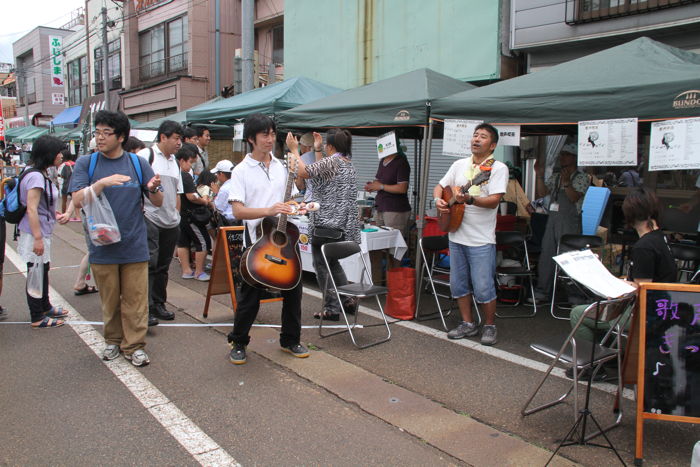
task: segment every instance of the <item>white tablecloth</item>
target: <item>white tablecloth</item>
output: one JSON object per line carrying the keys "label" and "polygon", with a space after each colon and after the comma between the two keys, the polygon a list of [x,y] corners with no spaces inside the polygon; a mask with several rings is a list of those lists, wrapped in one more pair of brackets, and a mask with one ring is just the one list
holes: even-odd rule
{"label": "white tablecloth", "polygon": [[[367,272],[371,275],[371,266],[369,252],[376,250],[390,249],[394,257],[400,260],[407,250],[407,246],[399,230],[391,229],[389,230],[379,229],[377,231],[371,232],[361,232],[361,241],[360,248],[370,271]],[[300,232],[300,239],[299,243],[301,254],[303,271],[314,272],[312,259],[311,248],[308,235],[308,223],[300,222],[294,222],[298,225]],[[360,282],[363,266],[362,261],[358,254],[347,258],[340,261],[341,265],[345,271],[348,280],[352,282]]]}

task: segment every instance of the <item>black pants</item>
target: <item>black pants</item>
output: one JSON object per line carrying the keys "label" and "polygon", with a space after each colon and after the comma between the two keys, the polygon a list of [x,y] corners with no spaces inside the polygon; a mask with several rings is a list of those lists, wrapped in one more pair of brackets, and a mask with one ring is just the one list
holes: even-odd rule
{"label": "black pants", "polygon": [[[266,293],[263,289],[252,287],[243,281],[238,296],[237,308],[234,318],[234,326],[232,332],[228,334],[228,341],[238,344],[248,345],[250,341],[249,332],[259,311],[260,301]],[[295,288],[281,292],[283,299],[281,318],[282,322],[280,337],[280,345],[284,347],[300,343],[301,325],[301,312],[302,286],[301,281]]]}
{"label": "black pants", "polygon": [[168,229],[159,227],[147,219],[146,219],[149,253],[149,309],[152,309],[154,305],[164,305],[167,299],[167,293],[168,273],[171,261],[172,261],[180,230],[179,225]]}
{"label": "black pants", "polygon": [[[30,313],[31,321],[33,323],[40,321],[45,317],[45,314],[51,310],[52,306],[49,300],[49,275],[50,263],[44,263],[42,283],[42,298],[35,298],[26,293],[27,301]],[[33,267],[33,263],[27,263],[27,271]]]}

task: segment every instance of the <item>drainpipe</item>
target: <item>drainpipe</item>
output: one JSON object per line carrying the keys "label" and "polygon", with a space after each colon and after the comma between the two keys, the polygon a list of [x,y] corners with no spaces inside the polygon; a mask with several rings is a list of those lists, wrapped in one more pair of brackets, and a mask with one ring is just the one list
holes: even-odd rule
{"label": "drainpipe", "polygon": [[215,3],[215,76],[216,96],[221,96],[221,59],[221,5],[220,0],[216,0]]}

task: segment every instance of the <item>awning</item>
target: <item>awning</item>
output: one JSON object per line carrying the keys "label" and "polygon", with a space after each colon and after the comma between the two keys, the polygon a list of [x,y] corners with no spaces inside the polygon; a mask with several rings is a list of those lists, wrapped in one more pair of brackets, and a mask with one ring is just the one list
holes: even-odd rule
{"label": "awning", "polygon": [[82,106],[74,106],[65,109],[54,118],[51,123],[54,125],[73,125],[78,123],[80,119],[82,108]]}

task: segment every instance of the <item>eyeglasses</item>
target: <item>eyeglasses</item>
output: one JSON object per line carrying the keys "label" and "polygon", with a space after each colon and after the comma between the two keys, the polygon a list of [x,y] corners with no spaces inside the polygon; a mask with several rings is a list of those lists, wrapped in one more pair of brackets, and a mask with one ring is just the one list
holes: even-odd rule
{"label": "eyeglasses", "polygon": [[93,137],[97,138],[99,137],[103,137],[107,138],[112,136],[116,133],[112,131],[107,131],[95,130],[93,133]]}

